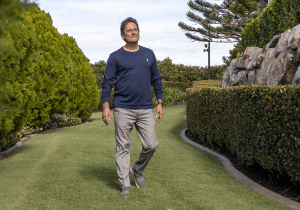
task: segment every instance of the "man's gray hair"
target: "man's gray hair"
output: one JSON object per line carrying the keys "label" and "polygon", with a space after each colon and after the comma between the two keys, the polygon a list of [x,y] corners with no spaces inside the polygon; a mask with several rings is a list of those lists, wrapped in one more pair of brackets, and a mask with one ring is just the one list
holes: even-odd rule
{"label": "man's gray hair", "polygon": [[126,19],[122,21],[120,30],[121,32],[121,36],[124,35],[124,30],[126,25],[130,22],[131,22],[135,23],[138,29],[138,33],[139,31],[139,27],[136,19],[132,18],[133,17],[130,17],[126,18]]}

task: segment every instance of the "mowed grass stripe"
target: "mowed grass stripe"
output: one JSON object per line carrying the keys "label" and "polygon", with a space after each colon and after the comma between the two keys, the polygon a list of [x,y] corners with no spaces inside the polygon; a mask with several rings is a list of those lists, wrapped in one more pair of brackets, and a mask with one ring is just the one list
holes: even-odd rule
{"label": "mowed grass stripe", "polygon": [[[204,209],[227,209],[234,210],[250,209],[277,210],[292,209],[274,200],[262,195],[243,185],[227,172],[217,158],[186,143],[180,138],[180,131],[186,127],[186,105],[166,107],[163,110],[163,118],[160,123],[156,122],[156,130],[159,143],[157,149],[143,174],[147,183],[147,189],[139,189],[135,186],[134,178],[130,173],[131,187],[131,196],[127,198],[120,197],[121,187],[117,174],[115,158],[116,146],[114,122],[114,116],[111,109],[111,120],[107,127],[102,120],[102,112],[92,114],[92,122],[79,126],[61,129],[51,132],[31,137],[22,147],[17,149],[6,158],[0,161],[0,197],[1,209],[7,210],[16,209],[130,209],[170,209],[174,210],[181,209],[195,210]],[[138,158],[142,148],[141,142],[134,126],[131,135],[131,166]],[[157,109],[153,109],[154,115]]]}

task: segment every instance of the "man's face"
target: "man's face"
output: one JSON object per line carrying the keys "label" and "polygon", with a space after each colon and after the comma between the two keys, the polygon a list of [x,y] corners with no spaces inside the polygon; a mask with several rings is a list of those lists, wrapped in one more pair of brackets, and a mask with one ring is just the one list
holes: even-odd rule
{"label": "man's face", "polygon": [[122,37],[125,41],[133,44],[138,42],[139,38],[139,34],[136,24],[132,22],[129,22],[125,27],[124,31],[124,35],[122,35]]}

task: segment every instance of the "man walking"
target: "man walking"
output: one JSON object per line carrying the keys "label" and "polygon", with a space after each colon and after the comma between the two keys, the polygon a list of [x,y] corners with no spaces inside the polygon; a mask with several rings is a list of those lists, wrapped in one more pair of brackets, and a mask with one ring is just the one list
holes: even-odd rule
{"label": "man walking", "polygon": [[[156,134],[155,120],[153,112],[154,107],[153,105],[150,85],[153,86],[158,103],[156,110],[156,118],[159,113],[158,123],[162,119],[163,113],[163,96],[161,76],[157,66],[156,58],[152,50],[138,45],[139,35],[139,30],[137,21],[130,17],[121,22],[121,35],[126,44],[125,46],[110,54],[107,62],[102,85],[103,115],[103,121],[107,126],[111,118],[111,113],[109,107],[109,98],[112,87],[115,81],[113,109],[115,126],[116,148],[116,165],[118,178],[122,186],[122,191],[120,196],[126,197],[130,196],[130,187],[129,170],[135,178],[135,183],[138,188],[146,188],[146,182],[142,174],[158,145],[158,140]],[[139,159],[130,168],[130,162],[131,142],[130,133],[133,127],[133,123],[142,142],[142,149]]]}

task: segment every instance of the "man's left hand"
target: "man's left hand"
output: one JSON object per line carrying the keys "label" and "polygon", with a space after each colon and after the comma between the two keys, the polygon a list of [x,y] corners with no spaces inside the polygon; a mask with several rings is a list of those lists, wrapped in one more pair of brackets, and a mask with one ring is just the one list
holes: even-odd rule
{"label": "man's left hand", "polygon": [[159,122],[160,122],[163,116],[163,108],[162,104],[158,104],[156,108],[156,117],[155,115],[156,119],[159,113],[158,123]]}

